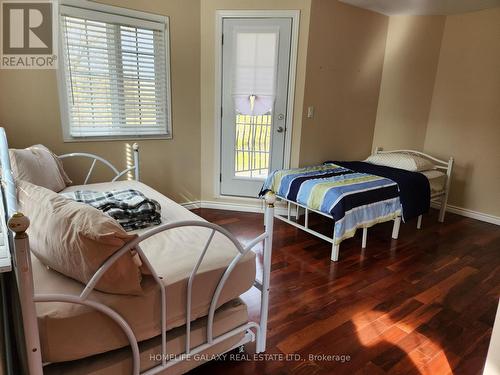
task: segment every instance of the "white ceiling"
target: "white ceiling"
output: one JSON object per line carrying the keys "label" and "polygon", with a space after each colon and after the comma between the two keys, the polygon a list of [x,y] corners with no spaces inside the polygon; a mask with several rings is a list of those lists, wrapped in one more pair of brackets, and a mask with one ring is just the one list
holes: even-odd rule
{"label": "white ceiling", "polygon": [[358,7],[367,9],[387,15],[447,15],[475,11],[500,6],[500,0],[339,0],[342,2]]}

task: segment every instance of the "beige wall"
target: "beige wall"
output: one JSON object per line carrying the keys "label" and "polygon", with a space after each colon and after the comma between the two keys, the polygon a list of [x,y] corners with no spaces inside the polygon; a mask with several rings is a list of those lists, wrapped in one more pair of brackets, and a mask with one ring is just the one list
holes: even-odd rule
{"label": "beige wall", "polygon": [[383,75],[377,119],[372,147],[382,146],[386,149],[397,148],[415,148],[443,158],[454,156],[456,161],[449,203],[467,209],[500,217],[500,146],[500,8],[444,17],[402,16],[390,17]]}
{"label": "beige wall", "polygon": [[[171,53],[173,140],[140,140],[142,180],[177,201],[216,200],[215,181],[215,126],[214,121],[215,63],[215,10],[220,9],[296,9],[301,11],[295,94],[295,112],[293,118],[292,165],[298,164],[307,46],[309,23],[310,0],[242,0],[237,2],[229,0],[178,0],[141,2],[137,0],[103,0],[104,3],[166,15],[170,16],[171,34]],[[127,157],[127,146],[134,141],[63,143],[55,71],[14,71],[0,70],[1,97],[0,102],[0,125],[6,127],[11,147],[26,147],[35,143],[43,143],[58,153],[78,151],[98,153],[118,165],[125,166]],[[84,177],[82,163],[69,164],[70,172],[78,180]],[[96,172],[98,178],[108,177],[102,168]]]}
{"label": "beige wall", "polygon": [[443,37],[434,91],[425,140],[424,151],[445,157],[451,155],[455,157],[456,165],[450,199],[451,204],[500,217],[500,8],[494,9],[447,17]]}
{"label": "beige wall", "polygon": [[304,117],[300,149],[300,165],[307,165],[337,158],[345,159],[356,159],[365,158],[370,153],[376,116],[387,29],[387,17],[380,14],[354,7],[332,0],[312,0],[311,12],[304,109],[306,115],[308,106],[315,106],[314,119]]}
{"label": "beige wall", "polygon": [[[215,13],[217,9],[297,9],[301,12],[291,159],[291,166],[310,164],[333,158],[356,159],[366,157],[372,146],[421,148],[436,155],[457,157],[456,172],[450,200],[451,204],[499,216],[500,157],[498,143],[500,136],[500,29],[500,9],[445,17],[387,17],[330,0],[153,0],[146,2],[135,0],[102,0],[106,3],[170,16],[171,34],[173,140],[140,140],[142,180],[179,202],[202,200],[253,203],[242,199],[218,198],[215,186],[215,140],[214,105],[215,83]],[[11,147],[25,147],[35,143],[43,143],[58,153],[85,151],[100,154],[120,166],[126,166],[127,148],[133,141],[63,143],[55,71],[0,70],[0,124],[6,128]],[[306,119],[304,113],[310,104],[316,108],[314,119]],[[72,165],[69,172],[77,172],[76,166]],[[81,179],[83,171],[76,173]]]}
{"label": "beige wall", "polygon": [[300,25],[298,45],[298,56],[295,89],[295,96],[293,122],[293,130],[291,160],[292,166],[298,164],[299,148],[302,120],[301,112],[303,103],[307,46],[307,39],[309,28],[310,0],[202,0],[201,5],[201,192],[202,200],[233,202],[244,204],[252,204],[256,200],[237,198],[219,197],[215,187],[216,167],[215,163],[216,157],[216,128],[214,111],[215,83],[215,24],[216,10],[258,10],[276,9],[300,10]]}
{"label": "beige wall", "polygon": [[[152,0],[145,2],[137,0],[108,0],[109,4],[170,16],[173,136],[173,140],[140,140],[142,180],[179,202],[197,200],[200,196],[200,20],[200,0]],[[90,142],[64,143],[62,137],[55,71],[0,70],[0,125],[6,128],[11,147],[25,147],[35,143],[43,143],[58,153],[81,151],[96,153],[102,155],[110,160],[118,166],[126,166],[126,144],[131,142],[116,141],[112,142]],[[75,171],[76,167],[70,167],[70,173]]]}
{"label": "beige wall", "polygon": [[382,79],[373,143],[374,147],[382,147],[386,149],[405,148],[421,150],[424,145],[425,135],[436,73],[442,36],[446,16],[391,16],[389,22]]}

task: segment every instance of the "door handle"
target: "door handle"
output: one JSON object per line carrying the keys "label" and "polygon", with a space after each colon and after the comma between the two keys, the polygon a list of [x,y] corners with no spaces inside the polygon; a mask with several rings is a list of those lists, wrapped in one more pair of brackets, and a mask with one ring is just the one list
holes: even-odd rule
{"label": "door handle", "polygon": [[279,126],[276,131],[279,133],[282,133],[284,130],[285,129],[281,126]]}

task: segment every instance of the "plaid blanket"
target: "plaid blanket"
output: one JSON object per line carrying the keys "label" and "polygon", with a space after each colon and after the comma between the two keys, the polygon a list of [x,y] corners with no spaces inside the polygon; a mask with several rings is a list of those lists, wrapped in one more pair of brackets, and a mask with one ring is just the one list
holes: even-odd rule
{"label": "plaid blanket", "polygon": [[153,225],[157,225],[161,224],[161,208],[158,202],[152,199],[147,198],[139,191],[131,189],[125,190],[115,190],[106,192],[88,191],[76,191],[61,194],[70,199],[93,206],[93,207],[102,211],[116,220],[127,231],[145,228]]}

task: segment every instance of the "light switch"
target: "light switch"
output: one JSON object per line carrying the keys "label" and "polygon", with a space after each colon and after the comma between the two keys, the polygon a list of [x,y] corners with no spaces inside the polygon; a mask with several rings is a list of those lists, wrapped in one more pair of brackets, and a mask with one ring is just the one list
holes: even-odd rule
{"label": "light switch", "polygon": [[307,112],[307,118],[312,119],[314,116],[314,108],[313,106],[309,106]]}

